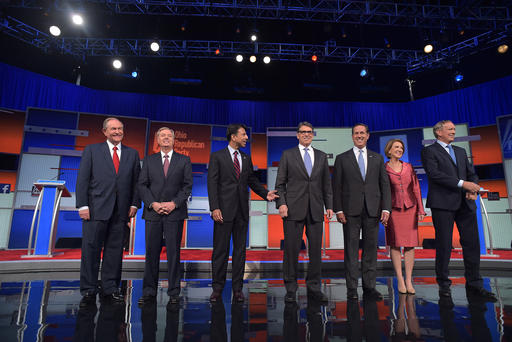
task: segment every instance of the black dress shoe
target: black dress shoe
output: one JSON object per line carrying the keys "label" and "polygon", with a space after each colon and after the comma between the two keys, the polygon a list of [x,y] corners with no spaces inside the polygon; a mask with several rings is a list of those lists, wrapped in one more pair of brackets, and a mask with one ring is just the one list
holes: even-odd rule
{"label": "black dress shoe", "polygon": [[100,300],[102,304],[125,304],[124,296],[122,296],[119,292],[115,292],[110,294],[101,296]]}
{"label": "black dress shoe", "polygon": [[211,303],[216,303],[222,301],[222,295],[221,297],[222,292],[218,290],[214,290],[211,295],[209,300],[210,300]]}
{"label": "black dress shoe", "polygon": [[82,298],[79,305],[80,308],[84,308],[95,305],[96,303],[96,294],[94,293],[87,293],[89,294],[85,294]]}
{"label": "black dress shoe", "polygon": [[492,302],[496,302],[497,298],[495,294],[489,291],[482,287],[480,287],[466,286],[466,290],[467,294],[476,297],[478,297],[487,301]]}
{"label": "black dress shoe", "polygon": [[328,303],[328,298],[325,294],[320,291],[308,291],[308,298],[320,303]]}
{"label": "black dress shoe", "polygon": [[358,300],[358,296],[357,289],[347,289],[347,300]]}
{"label": "black dress shoe", "polygon": [[285,296],[284,299],[285,303],[296,303],[296,293],[291,291],[288,291]]}
{"label": "black dress shoe", "polygon": [[139,298],[138,303],[139,306],[143,306],[148,304],[156,302],[156,296],[152,295],[143,295],[143,296]]}
{"label": "black dress shoe", "polygon": [[242,303],[246,300],[245,299],[244,295],[242,291],[237,291],[233,293],[233,302],[238,303]]}
{"label": "black dress shoe", "polygon": [[450,288],[440,288],[439,291],[439,296],[440,298],[445,297],[445,298],[450,297],[451,299],[451,292]]}
{"label": "black dress shoe", "polygon": [[366,299],[374,300],[377,301],[381,301],[383,298],[382,294],[374,288],[368,288],[363,290],[363,294]]}

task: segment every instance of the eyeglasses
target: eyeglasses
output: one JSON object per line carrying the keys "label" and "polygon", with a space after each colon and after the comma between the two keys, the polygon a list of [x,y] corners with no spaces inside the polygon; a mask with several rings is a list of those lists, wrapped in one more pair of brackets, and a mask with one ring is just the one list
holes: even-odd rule
{"label": "eyeglasses", "polygon": [[311,130],[306,131],[300,130],[297,132],[300,134],[313,134],[313,131]]}

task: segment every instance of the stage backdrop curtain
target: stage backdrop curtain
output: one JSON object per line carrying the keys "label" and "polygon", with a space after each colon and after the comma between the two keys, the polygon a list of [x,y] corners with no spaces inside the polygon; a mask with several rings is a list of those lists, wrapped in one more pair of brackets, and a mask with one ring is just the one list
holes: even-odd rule
{"label": "stage backdrop curtain", "polygon": [[482,84],[411,102],[397,103],[327,102],[282,102],[199,99],[172,96],[96,90],[55,79],[5,64],[0,63],[0,107],[23,110],[29,107],[37,107],[82,112],[143,117],[156,120],[226,125],[233,122],[241,122],[253,127],[253,132],[265,132],[267,127],[295,127],[298,122],[306,120],[318,127],[329,127],[350,126],[357,122],[367,123],[371,130],[381,130],[429,126],[442,119],[449,119],[457,123],[469,123],[470,127],[497,123],[494,117],[512,113],[512,77],[507,77]]}

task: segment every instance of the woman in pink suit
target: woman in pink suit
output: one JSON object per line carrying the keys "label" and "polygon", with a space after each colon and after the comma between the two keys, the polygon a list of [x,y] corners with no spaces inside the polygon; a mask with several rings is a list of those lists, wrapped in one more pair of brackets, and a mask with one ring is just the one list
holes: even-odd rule
{"label": "woman in pink suit", "polygon": [[[402,293],[416,294],[412,282],[412,272],[414,264],[414,247],[419,246],[418,231],[418,221],[423,221],[425,214],[419,184],[416,174],[411,164],[399,160],[403,155],[405,147],[403,142],[399,139],[392,139],[385,145],[385,154],[390,159],[386,164],[386,170],[389,176],[391,188],[392,200],[392,211],[386,229],[386,240],[391,249],[391,258],[398,282],[398,291]],[[401,247],[404,247],[405,281],[402,274]]]}

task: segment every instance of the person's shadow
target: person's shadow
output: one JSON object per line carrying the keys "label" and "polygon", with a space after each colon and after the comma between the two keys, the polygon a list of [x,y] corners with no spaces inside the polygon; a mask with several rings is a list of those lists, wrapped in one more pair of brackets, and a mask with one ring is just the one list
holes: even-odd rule
{"label": "person's shadow", "polygon": [[325,324],[323,315],[321,311],[321,303],[317,301],[312,300],[308,300],[306,312],[307,320],[307,336],[309,337],[308,341],[324,341],[325,335]]}
{"label": "person's shadow", "polygon": [[[213,303],[211,307],[211,316],[210,337],[212,342],[223,342],[228,341],[227,335],[226,318],[226,313],[223,301],[217,303]],[[244,341],[244,329],[243,322],[244,318],[243,311],[243,303],[232,303],[231,308],[231,341],[235,342],[240,341]]]}
{"label": "person's shadow", "polygon": [[347,341],[363,341],[363,336],[365,341],[380,341],[382,339],[378,316],[377,303],[375,300],[367,299],[363,299],[363,305],[364,323],[362,324],[361,320],[359,304],[358,300],[347,300]]}
{"label": "person's shadow", "polygon": [[393,325],[392,334],[393,340],[399,341],[402,340],[416,340],[421,337],[419,321],[416,315],[415,308],[415,296],[407,294],[399,294],[399,301],[396,315],[396,319],[393,320]]}
{"label": "person's shadow", "polygon": [[106,304],[100,306],[97,324],[93,323],[97,312],[96,306],[92,306],[79,309],[77,319],[73,341],[78,342],[92,341],[101,342],[118,342],[127,341],[125,317],[125,305],[112,304]]}

